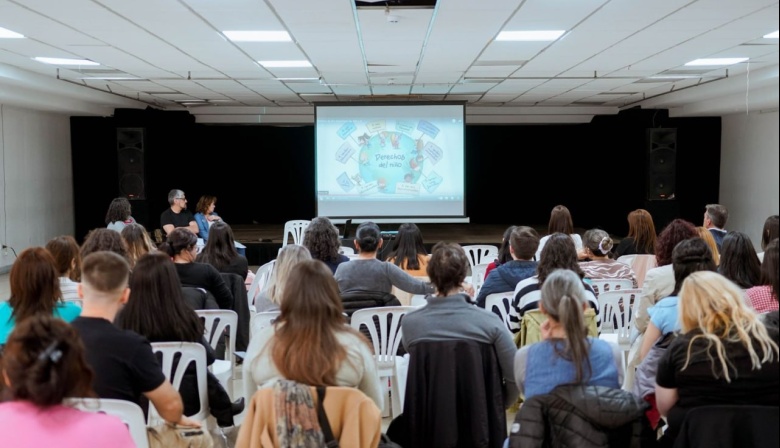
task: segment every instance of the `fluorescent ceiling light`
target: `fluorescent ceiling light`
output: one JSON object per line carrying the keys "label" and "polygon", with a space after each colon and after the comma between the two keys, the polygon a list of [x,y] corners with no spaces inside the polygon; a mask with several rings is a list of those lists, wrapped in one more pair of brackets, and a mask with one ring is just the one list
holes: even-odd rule
{"label": "fluorescent ceiling light", "polygon": [[552,41],[556,40],[566,32],[565,30],[543,30],[539,31],[501,31],[495,40],[498,41]]}
{"label": "fluorescent ceiling light", "polygon": [[647,79],[657,79],[661,80],[668,79],[698,79],[703,77],[697,74],[693,75],[677,74],[670,74],[668,75],[657,75],[651,76]]}
{"label": "fluorescent ceiling light", "polygon": [[99,63],[92,61],[84,59],[53,58],[45,57],[35,57],[34,60],[44,63],[48,64],[59,65],[68,65],[91,66],[100,65]]}
{"label": "fluorescent ceiling light", "polygon": [[318,81],[321,79],[318,77],[277,77],[279,78],[274,78],[275,80],[282,81]]}
{"label": "fluorescent ceiling light", "polygon": [[[111,81],[118,80],[142,80],[142,79],[143,78],[132,77],[110,76],[105,76],[103,77],[98,76],[94,77],[83,77],[80,79],[87,80],[107,80]],[[148,79],[143,79],[143,80],[147,80]]]}
{"label": "fluorescent ceiling light", "polygon": [[310,62],[306,60],[278,60],[274,61],[258,61],[258,63],[267,68],[306,68],[312,66]]}
{"label": "fluorescent ceiling light", "polygon": [[292,40],[289,34],[285,31],[223,31],[222,33],[229,39],[232,41],[241,42],[288,42]]}
{"label": "fluorescent ceiling light", "polygon": [[776,31],[771,33],[770,33],[763,36],[763,38],[772,39],[778,39],[780,31]]}
{"label": "fluorescent ceiling light", "polygon": [[697,59],[684,64],[686,66],[716,66],[731,65],[743,62],[748,60],[750,58],[744,57],[739,58],[707,58]]}
{"label": "fluorescent ceiling light", "polygon": [[7,29],[0,27],[0,38],[11,38],[13,39],[24,38],[25,36]]}

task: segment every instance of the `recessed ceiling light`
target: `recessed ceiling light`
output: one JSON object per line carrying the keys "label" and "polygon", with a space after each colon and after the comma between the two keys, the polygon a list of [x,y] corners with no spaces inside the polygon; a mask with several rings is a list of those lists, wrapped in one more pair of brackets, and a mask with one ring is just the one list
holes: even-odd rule
{"label": "recessed ceiling light", "polygon": [[90,66],[101,65],[98,63],[90,60],[82,59],[55,58],[46,57],[35,57],[34,60],[44,63],[48,64],[59,65],[73,65]]}
{"label": "recessed ceiling light", "polygon": [[539,31],[501,31],[495,40],[498,41],[552,41],[556,40],[566,32],[565,30],[543,30]]}
{"label": "recessed ceiling light", "polygon": [[[97,76],[95,77],[83,77],[79,79],[90,80],[107,80],[112,81],[119,80],[143,80],[140,78],[132,77],[111,76],[99,77],[101,76]],[[144,80],[148,80],[146,79],[142,79]]]}
{"label": "recessed ceiling light", "polygon": [[744,57],[739,58],[707,58],[697,59],[684,64],[686,66],[716,66],[731,65],[743,62],[748,60],[750,58]]}
{"label": "recessed ceiling light", "polygon": [[770,33],[763,36],[763,38],[772,39],[778,39],[780,31],[776,31],[771,33]]}
{"label": "recessed ceiling light", "polygon": [[0,38],[9,38],[13,39],[24,38],[25,36],[7,29],[0,27]]}
{"label": "recessed ceiling light", "polygon": [[305,60],[277,60],[275,61],[258,61],[258,63],[264,67],[269,68],[305,68],[313,66],[309,61]]}
{"label": "recessed ceiling light", "polygon": [[223,31],[222,33],[230,40],[238,42],[288,42],[292,40],[289,34],[285,31]]}

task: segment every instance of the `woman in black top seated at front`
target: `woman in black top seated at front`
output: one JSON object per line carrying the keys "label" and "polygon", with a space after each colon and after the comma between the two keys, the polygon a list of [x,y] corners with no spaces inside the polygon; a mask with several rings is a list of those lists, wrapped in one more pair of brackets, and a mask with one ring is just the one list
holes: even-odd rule
{"label": "woman in black top seated at front", "polygon": [[207,263],[213,266],[221,273],[234,273],[240,275],[245,282],[249,271],[248,268],[248,262],[245,256],[239,254],[236,248],[233,233],[231,227],[226,223],[222,221],[216,221],[210,226],[208,239],[200,254],[196,257],[196,262]]}
{"label": "woman in black top seated at front", "polygon": [[203,288],[212,294],[221,309],[233,309],[233,294],[223,279],[219,271],[212,265],[195,261],[197,257],[197,236],[185,228],[175,228],[168,236],[166,241],[158,249],[168,254],[173,260],[181,285]]}
{"label": "woman in black top seated at front", "polygon": [[[131,293],[127,303],[116,319],[116,323],[120,328],[131,330],[145,337],[151,342],[193,342],[202,344],[207,352],[207,365],[215,361],[212,347],[205,341],[203,324],[195,312],[186,305],[182,293],[182,289],[172,262],[166,255],[158,252],[144,255],[139,259],[134,269],[129,285]],[[233,415],[242,411],[244,406],[243,398],[235,403],[231,403],[228,393],[211,372],[207,370],[207,392],[210,411],[220,426],[233,426]],[[188,367],[179,389],[184,405],[184,414],[190,416],[196,414],[200,408],[196,371],[194,363]]]}

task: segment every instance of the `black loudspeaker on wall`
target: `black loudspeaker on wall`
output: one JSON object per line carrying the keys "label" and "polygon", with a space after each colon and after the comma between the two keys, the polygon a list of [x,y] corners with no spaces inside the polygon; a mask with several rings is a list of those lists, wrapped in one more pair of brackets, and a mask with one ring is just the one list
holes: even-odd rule
{"label": "black loudspeaker on wall", "polygon": [[675,198],[676,176],[677,128],[653,128],[647,130],[647,180],[646,191],[648,200],[670,200]]}
{"label": "black loudspeaker on wall", "polygon": [[144,128],[117,128],[117,151],[119,194],[131,200],[140,200],[145,199],[144,154]]}

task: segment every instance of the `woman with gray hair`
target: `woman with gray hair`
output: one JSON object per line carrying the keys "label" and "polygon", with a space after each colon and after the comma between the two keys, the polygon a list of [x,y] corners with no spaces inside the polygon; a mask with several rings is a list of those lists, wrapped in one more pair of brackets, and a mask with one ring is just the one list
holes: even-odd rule
{"label": "woman with gray hair", "polygon": [[583,237],[583,249],[578,258],[591,260],[580,263],[580,267],[588,279],[626,279],[631,280],[633,284],[633,288],[638,288],[638,284],[636,276],[631,267],[621,262],[611,259],[609,256],[614,244],[612,239],[606,231],[596,228],[586,231]]}
{"label": "woman with gray hair", "polygon": [[589,336],[584,316],[584,310],[588,308],[585,289],[579,276],[572,271],[560,269],[553,272],[543,283],[539,309],[548,319],[540,326],[542,341],[522,347],[515,355],[514,368],[516,384],[527,400],[533,396],[547,394],[559,385],[568,384],[593,385],[620,388],[623,378],[622,353],[617,345]]}

